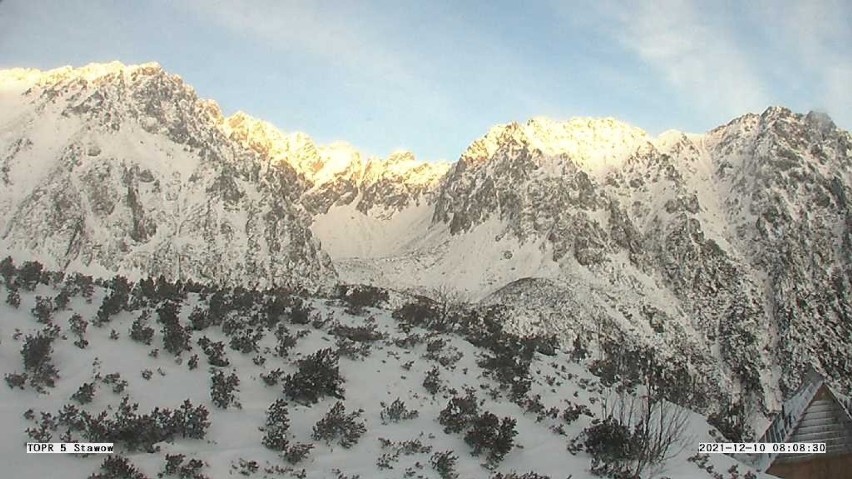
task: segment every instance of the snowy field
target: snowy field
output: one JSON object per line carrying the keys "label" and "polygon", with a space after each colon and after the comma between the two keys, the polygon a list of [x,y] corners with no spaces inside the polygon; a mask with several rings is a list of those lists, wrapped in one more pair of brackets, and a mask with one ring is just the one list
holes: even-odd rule
{"label": "snowy field", "polygon": [[[0,306],[0,364],[4,375],[29,373],[23,388],[0,387],[0,453],[6,478],[85,477],[100,473],[104,455],[25,454],[25,442],[34,442],[32,435],[53,443],[68,439],[72,413],[58,414],[69,405],[94,417],[101,411],[116,418],[123,398],[138,405],[137,416],[158,408],[177,409],[188,399],[194,408],[202,406],[209,411],[209,424],[202,439],[172,437],[146,445],[116,441],[116,451],[145,477],[174,477],[439,478],[590,478],[590,455],[582,448],[583,432],[603,410],[603,401],[614,394],[587,371],[588,360],[574,361],[568,352],[535,353],[528,364],[529,390],[513,402],[511,390],[497,380],[497,371],[479,365],[493,354],[457,333],[444,333],[400,322],[391,313],[413,299],[395,295],[376,301],[377,307],[365,307],[338,299],[308,298],[301,301],[289,296],[246,295],[191,293],[173,295],[183,344],[191,348],[174,355],[174,332],[167,329],[162,298],[169,294],[153,287],[151,299],[135,289],[127,295],[95,284],[90,293],[70,280],[18,287],[8,277],[4,284]],[[513,418],[515,434],[504,456],[494,461],[487,443],[476,457],[465,432],[446,433],[438,418],[454,396],[464,397],[467,389],[477,398],[479,415],[490,411],[499,418]],[[749,468],[724,455],[708,456],[703,470],[694,461],[698,442],[714,441],[704,417],[687,411],[687,429],[671,457],[641,477],[699,478],[704,477],[742,478]],[[286,395],[287,375],[297,376],[300,361],[327,347],[335,351],[341,380],[339,397],[321,396],[316,403]],[[341,445],[340,437],[316,438],[315,425],[340,400],[353,421],[365,429],[353,444]],[[49,327],[59,328],[46,359],[26,370],[22,348]],[[310,444],[311,450],[295,464],[262,443],[267,432],[290,444]],[[221,371],[225,378],[235,374],[239,381],[219,408],[211,395],[211,377]],[[263,432],[270,404],[284,398],[290,427]],[[59,377],[40,394],[32,385],[37,369],[47,363],[54,365]],[[225,345],[215,367],[198,341]],[[167,467],[166,456],[181,454],[183,467]],[[449,470],[437,470],[441,455],[456,459]],[[145,328],[153,329],[149,344],[130,337],[135,322],[136,338],[145,338]],[[83,384],[90,385],[91,402],[78,393]],[[397,398],[405,405],[394,412],[389,407]],[[432,369],[431,378],[432,393],[423,384]],[[569,419],[564,411],[585,411]],[[70,438],[79,439],[82,433],[74,429]],[[581,444],[569,452],[571,441]],[[82,333],[80,319],[88,323]]]}

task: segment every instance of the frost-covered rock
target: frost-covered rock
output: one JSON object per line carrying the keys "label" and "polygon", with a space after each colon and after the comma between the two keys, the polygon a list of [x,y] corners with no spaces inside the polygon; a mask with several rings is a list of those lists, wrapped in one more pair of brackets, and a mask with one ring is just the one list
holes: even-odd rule
{"label": "frost-covered rock", "polygon": [[0,246],[18,256],[37,258],[49,267],[101,274],[116,272],[133,277],[152,276],[249,285],[327,288],[336,282],[335,270],[308,228],[309,216],[296,200],[302,191],[296,170],[284,163],[269,164],[266,157],[229,138],[222,114],[214,102],[198,99],[193,89],[155,64],[132,66],[110,64],[21,75],[3,72],[3,81],[15,87],[0,96],[0,181]]}
{"label": "frost-covered rock", "polygon": [[346,143],[319,145],[304,133],[287,133],[241,112],[226,119],[213,102],[199,100],[192,89],[154,64],[131,67],[109,64],[44,72],[16,69],[0,73],[0,248],[45,262],[49,268],[217,281],[233,284],[324,287],[337,280],[434,293],[448,300],[507,304],[511,329],[526,333],[558,333],[562,339],[593,347],[620,340],[631,348],[654,350],[674,368],[726,392],[751,396],[768,411],[778,406],[781,393],[798,385],[802,370],[811,364],[850,391],[852,316],[852,138],[822,113],[797,114],[780,107],[740,117],[703,135],[668,131],[655,138],[615,119],[534,120],[495,126],[468,148],[453,165],[420,162],[409,152],[395,152],[387,158],[368,158]]}

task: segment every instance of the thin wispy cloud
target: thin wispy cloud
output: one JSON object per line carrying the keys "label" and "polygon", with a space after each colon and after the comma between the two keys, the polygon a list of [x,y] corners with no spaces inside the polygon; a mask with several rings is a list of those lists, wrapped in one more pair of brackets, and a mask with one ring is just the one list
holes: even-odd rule
{"label": "thin wispy cloud", "polygon": [[[269,51],[269,61],[275,63],[282,57],[294,65],[307,64],[328,72],[328,78],[337,87],[328,94],[333,96],[344,90],[350,92],[350,104],[342,102],[332,106],[342,114],[345,109],[361,108],[338,120],[350,122],[345,131],[355,138],[344,135],[324,135],[324,140],[344,140],[359,143],[359,137],[400,137],[396,132],[406,123],[411,123],[411,115],[448,123],[448,119],[460,114],[443,89],[436,87],[424,73],[430,62],[422,52],[412,50],[408,41],[391,28],[395,18],[385,18],[381,9],[370,9],[356,2],[302,2],[263,0],[252,2],[250,8],[243,3],[226,1],[191,0],[184,4],[191,13],[210,20],[242,37],[253,38],[260,48]],[[395,144],[390,140],[378,151],[366,145],[357,145],[377,153],[406,146],[403,138]],[[284,80],[299,75],[300,71],[288,71],[281,74]],[[392,124],[376,125],[374,119],[387,120],[394,117]],[[287,91],[282,94],[299,95],[300,91]],[[267,91],[268,95],[280,94]]]}
{"label": "thin wispy cloud", "polygon": [[252,3],[250,9],[240,2],[190,0],[183,5],[191,14],[205,18],[241,36],[254,38],[259,45],[272,53],[270,61],[274,62],[276,56],[298,57],[309,63],[321,64],[335,71],[334,81],[352,86],[361,99],[375,96],[374,106],[391,112],[399,124],[364,127],[391,132],[407,123],[435,142],[453,140],[452,155],[428,155],[452,160],[468,143],[494,123],[524,119],[518,114],[494,115],[486,121],[470,116],[481,111],[509,110],[519,104],[524,116],[531,116],[550,102],[539,92],[556,83],[553,73],[526,59],[526,53],[516,38],[502,38],[500,25],[476,25],[481,16],[501,11],[495,6],[489,12],[430,4],[404,6],[395,2],[364,4],[353,2],[300,2],[261,0]]}
{"label": "thin wispy cloud", "polygon": [[669,85],[678,102],[693,107],[697,115],[717,122],[748,111],[759,111],[769,105],[785,105],[800,109],[817,109],[827,111],[842,125],[849,126],[852,122],[852,56],[848,47],[852,42],[852,10],[845,0],[760,0],[753,2],[710,2],[698,0],[674,0],[623,2],[591,2],[586,5],[587,16],[580,24],[602,32],[649,67],[662,83]]}
{"label": "thin wispy cloud", "polygon": [[186,5],[197,14],[203,15],[225,27],[256,38],[272,50],[317,56],[332,63],[393,76],[404,76],[405,69],[402,61],[381,44],[380,39],[371,34],[369,28],[369,19],[359,18],[357,8],[354,3],[304,2],[257,0],[250,4],[223,0],[188,0]]}
{"label": "thin wispy cloud", "polygon": [[681,95],[704,112],[715,116],[726,117],[765,107],[769,100],[765,85],[732,31],[724,22],[720,22],[710,3],[685,0],[664,0],[651,2],[632,2],[616,7],[610,3],[606,11],[617,21],[613,24],[615,36],[627,50],[632,51],[656,70]]}
{"label": "thin wispy cloud", "polygon": [[815,93],[810,100],[814,103],[803,107],[827,110],[847,125],[852,124],[852,57],[849,47],[852,43],[852,12],[847,1],[825,0],[797,1],[787,0],[783,1],[763,1],[757,4],[759,8],[758,18],[763,18],[765,23],[756,25],[771,29],[772,37],[782,49],[783,55],[776,59],[785,65],[790,76],[804,77],[810,82]]}
{"label": "thin wispy cloud", "polygon": [[840,127],[852,128],[852,5],[846,0],[722,0],[541,0],[529,2],[447,2],[316,0],[202,0],[127,2],[108,0],[4,0],[0,13],[0,65],[49,67],[119,59],[124,62],[157,61],[195,86],[202,95],[218,100],[227,112],[243,109],[286,130],[303,130],[321,142],[344,140],[379,156],[398,148],[408,148],[427,159],[454,159],[491,125],[543,115],[566,119],[576,116],[613,116],[656,133],[670,128],[702,132],[749,111],[760,111],[769,105],[786,105],[797,111],[816,109],[828,112]]}

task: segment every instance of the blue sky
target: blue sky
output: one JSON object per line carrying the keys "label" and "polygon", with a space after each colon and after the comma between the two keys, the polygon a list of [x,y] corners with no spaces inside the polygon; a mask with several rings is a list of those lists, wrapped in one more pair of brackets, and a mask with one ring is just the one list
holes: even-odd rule
{"label": "blue sky", "polygon": [[694,132],[705,131],[749,111],[760,112],[769,105],[785,105],[796,111],[824,110],[844,129],[852,126],[852,3],[845,0],[656,1],[433,1],[139,0],[0,0],[0,68],[18,66],[44,68],[117,60],[128,63],[156,61],[194,86],[202,97],[215,99],[228,115],[240,109],[288,131],[302,130],[321,142],[344,140],[372,155],[385,155],[396,149],[411,149],[419,158],[455,160],[469,143],[495,124],[542,115],[564,120],[575,116],[613,116],[656,134],[670,128]]}

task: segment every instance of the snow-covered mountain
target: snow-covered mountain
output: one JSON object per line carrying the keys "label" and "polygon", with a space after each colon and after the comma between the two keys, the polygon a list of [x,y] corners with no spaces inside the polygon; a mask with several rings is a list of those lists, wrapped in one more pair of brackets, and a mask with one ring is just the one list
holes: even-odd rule
{"label": "snow-covered mountain", "polygon": [[193,89],[155,64],[128,67],[114,63],[49,71],[13,70],[0,73],[0,218],[0,247],[24,258],[36,258],[51,268],[76,270],[101,275],[116,272],[133,277],[145,275],[249,285],[327,288],[335,283],[334,268],[308,228],[310,217],[297,201],[301,192],[297,171],[285,163],[275,163],[228,137],[228,124],[215,103],[198,99]]}
{"label": "snow-covered mountain", "polygon": [[848,393],[852,374],[852,220],[849,191],[852,186],[852,137],[819,113],[800,115],[776,106],[759,115],[749,114],[704,134],[665,133],[657,137],[613,119],[533,120],[496,126],[474,142],[453,165],[420,162],[410,152],[397,152],[386,158],[368,158],[346,143],[319,145],[304,133],[287,133],[242,113],[224,119],[214,103],[200,100],[179,78],[151,65],[132,67],[114,64],[50,71],[15,70],[2,72],[0,120],[0,247],[24,257],[36,257],[56,269],[162,275],[239,284],[321,286],[337,281],[444,294],[509,307],[508,326],[519,332],[557,333],[560,338],[604,350],[613,343],[651,352],[675,374],[684,374],[715,390],[752,399],[766,414],[778,406],[782,393],[796,386],[805,367],[812,364]]}
{"label": "snow-covered mountain", "polygon": [[313,229],[324,242],[343,230],[351,243],[365,242],[369,247],[328,249],[343,279],[397,288],[455,290],[468,298],[515,307],[514,326],[526,332],[552,331],[594,342],[627,342],[685,362],[683,368],[705,381],[756,399],[769,411],[776,407],[782,391],[795,387],[803,370],[812,363],[848,388],[852,364],[852,304],[849,293],[852,268],[849,189],[852,185],[852,139],[822,114],[799,115],[775,106],[760,115],[749,114],[703,135],[667,132],[655,139],[636,128],[611,119],[576,119],[564,122],[541,119],[495,127],[471,145],[421,205],[407,207],[377,221],[337,203],[314,221]]}

